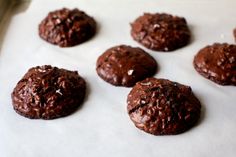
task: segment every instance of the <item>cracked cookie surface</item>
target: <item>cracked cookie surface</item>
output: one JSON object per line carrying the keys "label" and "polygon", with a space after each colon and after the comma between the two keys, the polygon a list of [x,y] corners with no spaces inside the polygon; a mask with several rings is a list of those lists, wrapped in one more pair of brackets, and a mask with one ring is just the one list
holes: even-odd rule
{"label": "cracked cookie surface", "polygon": [[97,65],[96,67],[97,73],[101,78],[107,82],[116,86],[124,86],[129,87],[133,86],[136,82],[144,79],[153,75],[154,75],[157,70],[157,64],[154,58],[140,48],[133,47],[125,45],[120,45],[111,48],[105,51],[97,60]]}
{"label": "cracked cookie surface", "polygon": [[72,9],[72,10],[65,8],[62,9],[53,11],[49,13],[45,19],[39,24],[39,36],[43,39],[50,43],[55,45],[59,45],[61,47],[69,47],[77,45],[90,39],[95,34],[96,30],[96,23],[94,19],[86,14],[86,13],[78,9]]}
{"label": "cracked cookie surface", "polygon": [[14,109],[16,112],[23,116],[34,119],[52,119],[61,117],[69,115],[73,112],[80,106],[83,101],[85,96],[86,84],[84,78],[80,77],[77,71],[70,71],[65,69],[61,69],[47,65],[30,68],[28,71],[23,77],[17,84],[12,93],[12,101]]}
{"label": "cracked cookie surface", "polygon": [[137,83],[133,88],[129,94],[127,100],[127,109],[131,120],[132,120],[136,127],[148,133],[156,135],[172,135],[181,133],[189,129],[196,124],[199,119],[200,115],[201,105],[198,99],[194,95],[190,87],[174,82],[164,79],[148,78],[144,80]]}
{"label": "cracked cookie surface", "polygon": [[153,14],[149,13],[143,13],[145,14],[141,16],[136,19],[131,25],[131,34],[132,38],[147,48],[158,51],[172,51],[182,47],[188,44],[190,40],[191,34],[186,21],[185,18],[171,15],[170,14],[162,13],[157,13]]}
{"label": "cracked cookie surface", "polygon": [[204,77],[218,84],[223,85],[232,85],[236,86],[236,45],[233,45],[225,43],[222,44],[218,43],[214,43],[216,44],[206,46],[199,51],[194,58],[193,64],[196,71]]}

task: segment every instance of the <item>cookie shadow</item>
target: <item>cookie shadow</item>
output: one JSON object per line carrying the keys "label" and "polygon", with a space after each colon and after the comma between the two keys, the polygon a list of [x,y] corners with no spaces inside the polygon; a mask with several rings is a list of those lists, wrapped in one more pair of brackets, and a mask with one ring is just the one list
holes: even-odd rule
{"label": "cookie shadow", "polygon": [[96,22],[96,31],[94,36],[95,38],[98,34],[99,36],[99,34],[101,30],[101,23],[97,21]]}
{"label": "cookie shadow", "polygon": [[155,73],[151,76],[154,77],[160,72],[161,67],[159,63],[158,64],[158,60],[155,59],[156,63],[156,67],[157,65]]}
{"label": "cookie shadow", "polygon": [[201,112],[200,117],[198,121],[195,126],[196,128],[198,126],[204,121],[206,113],[206,109],[205,105],[202,104],[201,107]]}
{"label": "cookie shadow", "polygon": [[195,39],[194,33],[195,35],[194,31],[195,27],[194,29],[194,25],[190,24],[187,26],[189,26],[190,34],[191,38],[190,36],[190,40],[189,43],[185,46],[189,46],[194,43]]}

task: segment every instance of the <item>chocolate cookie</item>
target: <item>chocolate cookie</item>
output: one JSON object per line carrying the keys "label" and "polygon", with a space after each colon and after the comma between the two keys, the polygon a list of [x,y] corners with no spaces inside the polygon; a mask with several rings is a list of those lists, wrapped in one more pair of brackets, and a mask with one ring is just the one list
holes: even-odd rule
{"label": "chocolate cookie", "polygon": [[23,116],[34,119],[52,119],[61,117],[66,116],[70,114],[76,110],[81,104],[85,96],[86,84],[83,78],[78,75],[77,71],[72,71],[61,69],[47,65],[43,66],[39,66],[31,68],[17,84],[12,93],[12,98],[13,106],[16,112]]}
{"label": "chocolate cookie", "polygon": [[148,133],[156,135],[169,135],[178,134],[183,132],[189,129],[199,120],[201,108],[201,105],[197,98],[194,95],[190,87],[174,82],[164,79],[148,78],[138,83],[137,82],[129,94],[127,100],[128,105],[127,107],[129,116],[134,123],[136,127]]}
{"label": "chocolate cookie", "polygon": [[201,49],[194,58],[193,64],[196,70],[199,73],[206,78],[211,80],[216,83],[223,85],[236,85],[236,45],[232,45],[225,43],[222,44],[216,43],[215,44],[207,46]]}
{"label": "chocolate cookie", "polygon": [[101,78],[107,82],[116,86],[124,86],[128,87],[133,86],[136,82],[144,79],[147,77],[154,75],[157,69],[157,64],[154,58],[152,57],[142,49],[124,45],[119,45],[121,46],[116,46],[109,49],[100,56],[97,61],[97,68],[96,66],[97,73]]}
{"label": "chocolate cookie", "polygon": [[182,47],[188,44],[190,40],[190,31],[187,25],[187,24],[186,20],[182,17],[174,16],[168,14],[162,13],[151,14],[149,13],[145,13],[144,15],[137,18],[131,25],[132,29],[131,30],[131,34],[134,40],[135,40],[147,48],[154,50],[161,51],[172,51]]}
{"label": "chocolate cookie", "polygon": [[82,11],[81,11],[77,9],[70,10],[66,8],[62,8],[64,9],[54,11],[49,13],[45,19],[40,23],[39,28],[39,36],[43,39],[53,44],[58,45],[61,47],[70,47],[81,43],[89,39],[95,34],[96,28],[96,23],[94,19]]}

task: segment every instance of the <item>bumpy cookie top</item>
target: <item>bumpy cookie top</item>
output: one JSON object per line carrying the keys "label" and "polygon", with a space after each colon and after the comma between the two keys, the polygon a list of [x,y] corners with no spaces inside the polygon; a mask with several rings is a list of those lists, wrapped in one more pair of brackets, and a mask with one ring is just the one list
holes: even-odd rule
{"label": "bumpy cookie top", "polygon": [[154,75],[157,69],[157,64],[154,58],[152,57],[142,49],[129,46],[125,45],[118,45],[120,46],[116,46],[109,49],[98,58],[97,63],[97,68],[96,68],[98,75],[106,81],[114,85],[119,86],[124,86],[128,87],[133,86],[136,82],[141,80],[147,77]]}
{"label": "bumpy cookie top", "polygon": [[146,47],[150,49],[156,50],[159,51],[171,51],[184,46],[188,44],[190,39],[190,31],[187,25],[186,21],[183,17],[173,16],[169,14],[161,13],[149,14],[151,13],[145,13],[145,14],[137,18],[131,25],[132,29],[131,30],[131,34],[134,39]]}
{"label": "bumpy cookie top", "polygon": [[54,11],[49,13],[45,19],[40,23],[39,28],[39,36],[43,39],[53,44],[58,45],[61,47],[68,47],[76,45],[81,43],[87,40],[93,36],[95,34],[96,30],[96,23],[94,19],[86,14],[86,13],[77,9],[70,10],[66,8],[62,8],[64,9]]}
{"label": "bumpy cookie top", "polygon": [[39,66],[31,68],[17,84],[13,91],[12,96],[12,100],[14,109],[20,114],[26,117],[30,118],[34,118],[51,119],[60,117],[65,116],[69,114],[75,110],[82,102],[84,98],[85,94],[86,84],[83,78],[80,77],[76,71],[71,71],[54,67],[47,65],[43,66]]}
{"label": "bumpy cookie top", "polygon": [[174,82],[164,79],[149,78],[137,83],[133,88],[129,94],[127,100],[128,105],[127,107],[129,115],[131,119],[138,128],[152,134],[156,135],[160,135],[177,134],[183,132],[187,130],[195,124],[198,120],[200,116],[200,111],[201,107],[200,103],[193,93],[190,87]]}
{"label": "bumpy cookie top", "polygon": [[194,63],[193,63],[195,68],[200,74],[209,79],[219,84],[224,85],[236,85],[236,45],[233,45],[225,43],[221,44],[219,43],[215,43],[215,44],[207,46],[201,49],[194,58]]}

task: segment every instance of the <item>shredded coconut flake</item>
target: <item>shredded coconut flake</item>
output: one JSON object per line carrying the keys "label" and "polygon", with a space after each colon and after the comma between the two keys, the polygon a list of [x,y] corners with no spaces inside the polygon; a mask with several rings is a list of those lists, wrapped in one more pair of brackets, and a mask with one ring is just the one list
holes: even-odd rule
{"label": "shredded coconut flake", "polygon": [[141,100],[141,104],[145,104],[147,102],[145,100]]}
{"label": "shredded coconut flake", "polygon": [[152,27],[156,28],[160,28],[160,25],[158,24],[154,24],[154,26]]}
{"label": "shredded coconut flake", "polygon": [[230,57],[229,59],[230,63],[232,63],[236,60],[235,59],[234,57]]}
{"label": "shredded coconut flake", "polygon": [[142,85],[146,86],[151,85],[151,82],[148,82],[144,83],[139,83]]}
{"label": "shredded coconut flake", "polygon": [[56,93],[61,94],[59,95],[63,95],[60,90],[59,88],[57,91],[56,89]]}
{"label": "shredded coconut flake", "polygon": [[132,75],[134,71],[133,69],[129,70],[128,70],[127,74],[128,72],[128,75]]}
{"label": "shredded coconut flake", "polygon": [[163,49],[166,51],[170,50],[166,47]]}
{"label": "shredded coconut flake", "polygon": [[39,67],[38,71],[42,73],[46,72],[46,70],[44,69],[40,69]]}

